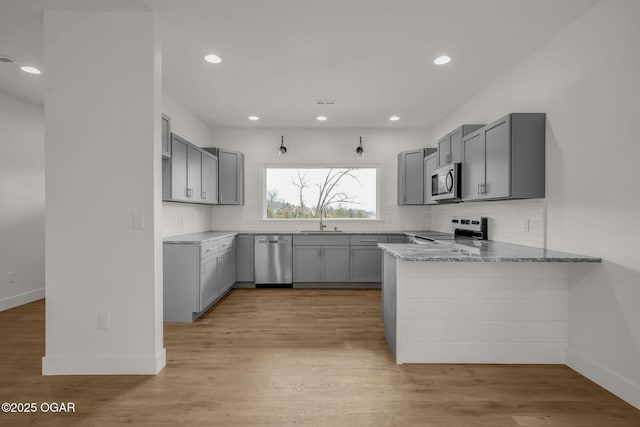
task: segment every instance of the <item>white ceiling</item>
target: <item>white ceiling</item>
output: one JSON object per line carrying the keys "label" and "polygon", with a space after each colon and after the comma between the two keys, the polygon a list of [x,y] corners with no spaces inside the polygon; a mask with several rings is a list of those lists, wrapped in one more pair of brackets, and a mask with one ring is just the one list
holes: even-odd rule
{"label": "white ceiling", "polygon": [[[168,92],[211,126],[220,127],[429,127],[550,39],[593,5],[597,0],[206,0],[124,0],[104,2],[86,0],[81,2],[84,9],[119,7],[134,9],[145,7],[157,12],[163,48],[163,85]],[[42,17],[44,9],[68,7],[78,2],[73,0],[0,0],[0,55],[7,55],[19,62],[42,67]],[[0,64],[0,89],[42,104],[43,78],[22,73],[17,65]],[[203,62],[203,55],[213,51],[224,60],[219,66]],[[454,57],[450,64],[440,67],[433,64],[433,58],[444,53]],[[317,106],[315,99],[337,99],[333,106]],[[248,122],[249,114],[260,115],[260,122]],[[320,113],[329,119],[321,124],[314,119]],[[391,114],[400,115],[400,122],[388,122]]]}

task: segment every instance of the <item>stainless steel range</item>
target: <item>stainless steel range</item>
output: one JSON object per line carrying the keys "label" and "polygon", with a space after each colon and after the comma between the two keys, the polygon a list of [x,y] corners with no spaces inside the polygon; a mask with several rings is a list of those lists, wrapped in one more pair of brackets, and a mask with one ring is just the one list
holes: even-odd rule
{"label": "stainless steel range", "polygon": [[453,241],[457,239],[488,240],[487,218],[475,216],[473,217],[454,216],[451,221],[452,225],[453,233],[449,233],[434,231],[426,232],[414,235],[410,238],[410,242],[415,244],[428,243],[432,243],[436,241]]}

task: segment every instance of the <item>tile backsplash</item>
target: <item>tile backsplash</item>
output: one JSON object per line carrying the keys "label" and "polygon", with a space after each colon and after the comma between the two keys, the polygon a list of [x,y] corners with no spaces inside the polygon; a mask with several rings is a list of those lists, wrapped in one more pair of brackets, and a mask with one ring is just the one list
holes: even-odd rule
{"label": "tile backsplash", "polygon": [[494,201],[488,202],[470,202],[454,204],[432,206],[430,215],[431,221],[430,226],[432,230],[451,232],[451,217],[456,216],[484,216],[488,218],[488,229],[489,239],[504,242],[543,248],[546,244],[545,239],[545,199],[532,199],[528,200]]}
{"label": "tile backsplash", "polygon": [[[499,241],[537,247],[545,247],[545,200],[541,199],[504,201],[476,202],[429,206],[396,206],[395,203],[381,206],[382,219],[371,221],[328,220],[327,224],[329,229],[337,228],[344,231],[373,230],[387,231],[398,230],[423,230],[428,229],[447,232],[451,232],[451,217],[459,215],[487,216],[488,220],[489,239]],[[210,230],[267,231],[302,230],[314,230],[318,225],[318,220],[284,221],[263,220],[261,208],[249,206],[211,206],[163,202],[163,236],[168,236]]]}
{"label": "tile backsplash", "polygon": [[212,206],[179,203],[171,202],[163,202],[162,213],[163,220],[162,223],[162,237],[204,231],[212,229],[212,220],[213,210]]}

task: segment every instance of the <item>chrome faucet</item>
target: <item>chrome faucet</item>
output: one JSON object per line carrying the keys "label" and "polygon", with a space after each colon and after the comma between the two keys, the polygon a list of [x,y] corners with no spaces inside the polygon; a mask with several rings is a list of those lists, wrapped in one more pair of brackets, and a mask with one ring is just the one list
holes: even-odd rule
{"label": "chrome faucet", "polygon": [[326,224],[323,224],[323,215],[324,215],[326,219],[326,209],[324,208],[322,208],[320,212],[320,231],[322,232],[327,227]]}

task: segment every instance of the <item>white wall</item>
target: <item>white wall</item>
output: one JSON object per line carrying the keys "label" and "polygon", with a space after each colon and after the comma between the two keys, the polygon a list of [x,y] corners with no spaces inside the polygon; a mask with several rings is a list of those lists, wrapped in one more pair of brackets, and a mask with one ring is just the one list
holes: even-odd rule
{"label": "white wall", "polygon": [[[640,229],[635,224],[640,216],[640,191],[638,187],[639,133],[637,124],[640,117],[640,56],[638,45],[640,38],[640,2],[633,0],[612,0],[598,3],[556,37],[462,106],[439,125],[434,133],[440,135],[462,123],[488,122],[510,112],[547,112],[546,239],[548,248],[602,257],[604,262],[597,266],[576,268],[570,282],[569,365],[640,408],[640,250]],[[510,202],[503,207],[518,210],[521,202]]]}
{"label": "white wall", "polygon": [[[191,204],[167,202],[163,202],[162,211],[162,235],[165,236],[211,230],[212,218],[212,210],[210,206]],[[188,110],[172,96],[163,90],[162,107],[162,112],[171,118],[171,131],[200,147],[212,146],[211,141],[210,129],[203,121]]]}
{"label": "white wall", "polygon": [[[46,338],[43,374],[154,374],[164,367],[162,308],[162,248],[159,228],[161,204],[161,64],[153,13],[138,13],[57,11],[45,12],[44,37],[46,164]],[[106,329],[98,329],[99,313],[110,313],[110,326]],[[144,226],[135,226],[135,217],[142,218]]]}
{"label": "white wall", "polygon": [[[0,311],[44,297],[44,136],[44,120],[42,107],[25,101],[4,92],[0,92]],[[8,272],[15,272],[15,282],[8,283]]]}
{"label": "white wall", "polygon": [[[230,129],[214,128],[212,132],[213,146],[242,151],[245,155],[245,206],[213,206],[213,221],[210,228],[222,230],[287,230],[316,229],[318,220],[263,220],[264,164],[296,164],[377,165],[379,169],[379,220],[328,220],[328,228],[337,227],[342,230],[401,230],[424,229],[429,226],[429,208],[425,206],[397,206],[397,153],[404,150],[434,145],[427,130],[347,129]],[[354,152],[362,135],[366,157],[362,158]],[[283,156],[277,155],[282,134],[289,152]]]}

